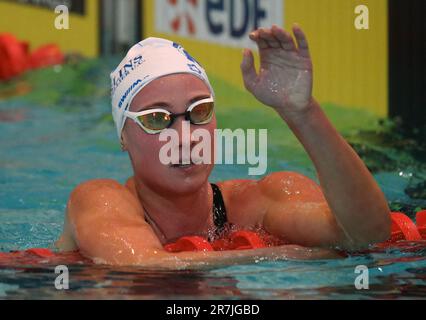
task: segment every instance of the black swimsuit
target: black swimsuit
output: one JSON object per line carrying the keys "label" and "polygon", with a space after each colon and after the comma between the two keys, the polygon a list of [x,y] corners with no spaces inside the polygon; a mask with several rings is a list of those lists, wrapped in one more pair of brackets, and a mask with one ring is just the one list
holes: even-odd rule
{"label": "black swimsuit", "polygon": [[225,206],[221,192],[219,188],[216,184],[212,183],[211,182],[211,186],[213,191],[213,219],[216,229],[215,233],[219,236],[222,232],[224,228],[227,221],[226,209]]}

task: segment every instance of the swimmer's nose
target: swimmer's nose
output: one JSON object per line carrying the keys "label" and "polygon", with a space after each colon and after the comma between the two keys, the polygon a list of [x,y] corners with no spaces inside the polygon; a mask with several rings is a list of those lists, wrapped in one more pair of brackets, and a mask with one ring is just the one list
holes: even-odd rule
{"label": "swimmer's nose", "polygon": [[193,140],[192,136],[192,132],[196,129],[195,126],[190,123],[191,122],[186,120],[182,117],[178,117],[175,121],[172,127],[172,128],[176,130],[179,136],[179,147],[182,148],[182,146],[187,145],[185,146],[189,145],[191,148],[198,142]]}
{"label": "swimmer's nose", "polygon": [[202,126],[191,124],[190,121],[185,120],[183,117],[180,117],[175,120],[170,128],[176,132],[179,138],[179,145],[173,143],[173,147],[174,149],[178,148],[178,150],[174,150],[174,152],[178,151],[179,157],[179,163],[189,163],[189,161],[193,162],[196,164],[206,161],[205,163],[213,163],[214,159],[214,151],[210,150],[214,146],[213,138],[210,139],[213,143],[212,145],[202,145],[200,150],[194,154],[192,152],[195,147],[200,143],[205,143],[203,136],[199,137],[193,137],[194,130],[201,129]]}

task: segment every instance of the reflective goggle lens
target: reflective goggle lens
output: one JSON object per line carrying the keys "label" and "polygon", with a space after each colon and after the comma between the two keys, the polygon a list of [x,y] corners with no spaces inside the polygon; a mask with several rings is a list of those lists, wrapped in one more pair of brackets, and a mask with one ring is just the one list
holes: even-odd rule
{"label": "reflective goggle lens", "polygon": [[151,130],[162,130],[166,128],[170,125],[171,121],[171,118],[169,114],[162,112],[154,112],[152,113],[140,116],[138,118],[145,127]]}
{"label": "reflective goggle lens", "polygon": [[198,105],[193,108],[190,112],[190,119],[192,123],[197,124],[204,124],[210,121],[213,114],[214,104],[213,102],[206,102]]}

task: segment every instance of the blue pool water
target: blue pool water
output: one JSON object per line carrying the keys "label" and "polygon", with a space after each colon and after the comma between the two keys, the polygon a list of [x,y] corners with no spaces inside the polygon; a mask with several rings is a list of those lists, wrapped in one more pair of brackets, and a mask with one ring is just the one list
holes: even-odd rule
{"label": "blue pool water", "polygon": [[[116,61],[97,60],[30,73],[11,83],[0,85],[0,252],[35,247],[51,247],[61,232],[65,207],[70,191],[80,182],[94,178],[113,178],[123,183],[132,173],[127,154],[121,152],[110,117],[108,73]],[[138,268],[121,268],[78,264],[70,266],[70,290],[58,291],[53,284],[56,276],[52,265],[14,265],[0,266],[0,298],[51,298],[55,299],[90,298],[150,299],[163,298],[216,299],[359,299],[382,298],[426,298],[426,246],[422,243],[406,243],[402,248],[384,250],[368,254],[354,254],[347,258],[338,260],[261,262],[257,264],[234,266],[207,271],[152,272]],[[372,116],[356,112],[345,112],[330,105],[325,108],[330,117],[365,159],[394,209],[404,208],[411,217],[419,207],[426,208],[426,199],[422,186],[426,173],[423,149],[400,148],[396,145],[394,137],[387,137],[385,129],[378,129]],[[286,127],[272,111],[253,104],[248,106],[236,104],[232,99],[223,99],[217,110],[220,127],[269,128],[268,145],[268,172],[279,170],[294,170],[315,178],[313,167],[303,150]],[[216,166],[211,181],[247,177],[247,166]],[[358,291],[354,285],[356,265],[366,265],[369,269],[370,289]],[[230,96],[234,93],[219,81],[214,79],[219,94]],[[401,137],[400,144],[407,146],[406,141]]]}

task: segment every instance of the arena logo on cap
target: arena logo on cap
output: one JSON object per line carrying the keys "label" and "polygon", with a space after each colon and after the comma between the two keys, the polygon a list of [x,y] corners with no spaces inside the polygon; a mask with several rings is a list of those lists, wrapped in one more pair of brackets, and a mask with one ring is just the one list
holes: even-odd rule
{"label": "arena logo on cap", "polygon": [[157,0],[155,3],[155,25],[156,31],[164,33],[203,40],[224,45],[239,47],[254,47],[254,44],[249,40],[248,36],[251,31],[260,27],[266,27],[274,24],[283,25],[283,0],[207,0],[203,1],[191,0]]}
{"label": "arena logo on cap", "polygon": [[114,75],[112,79],[112,85],[111,92],[113,95],[115,91],[118,86],[129,74],[142,64],[145,60],[143,59],[142,55],[138,55],[132,59],[129,59]]}

